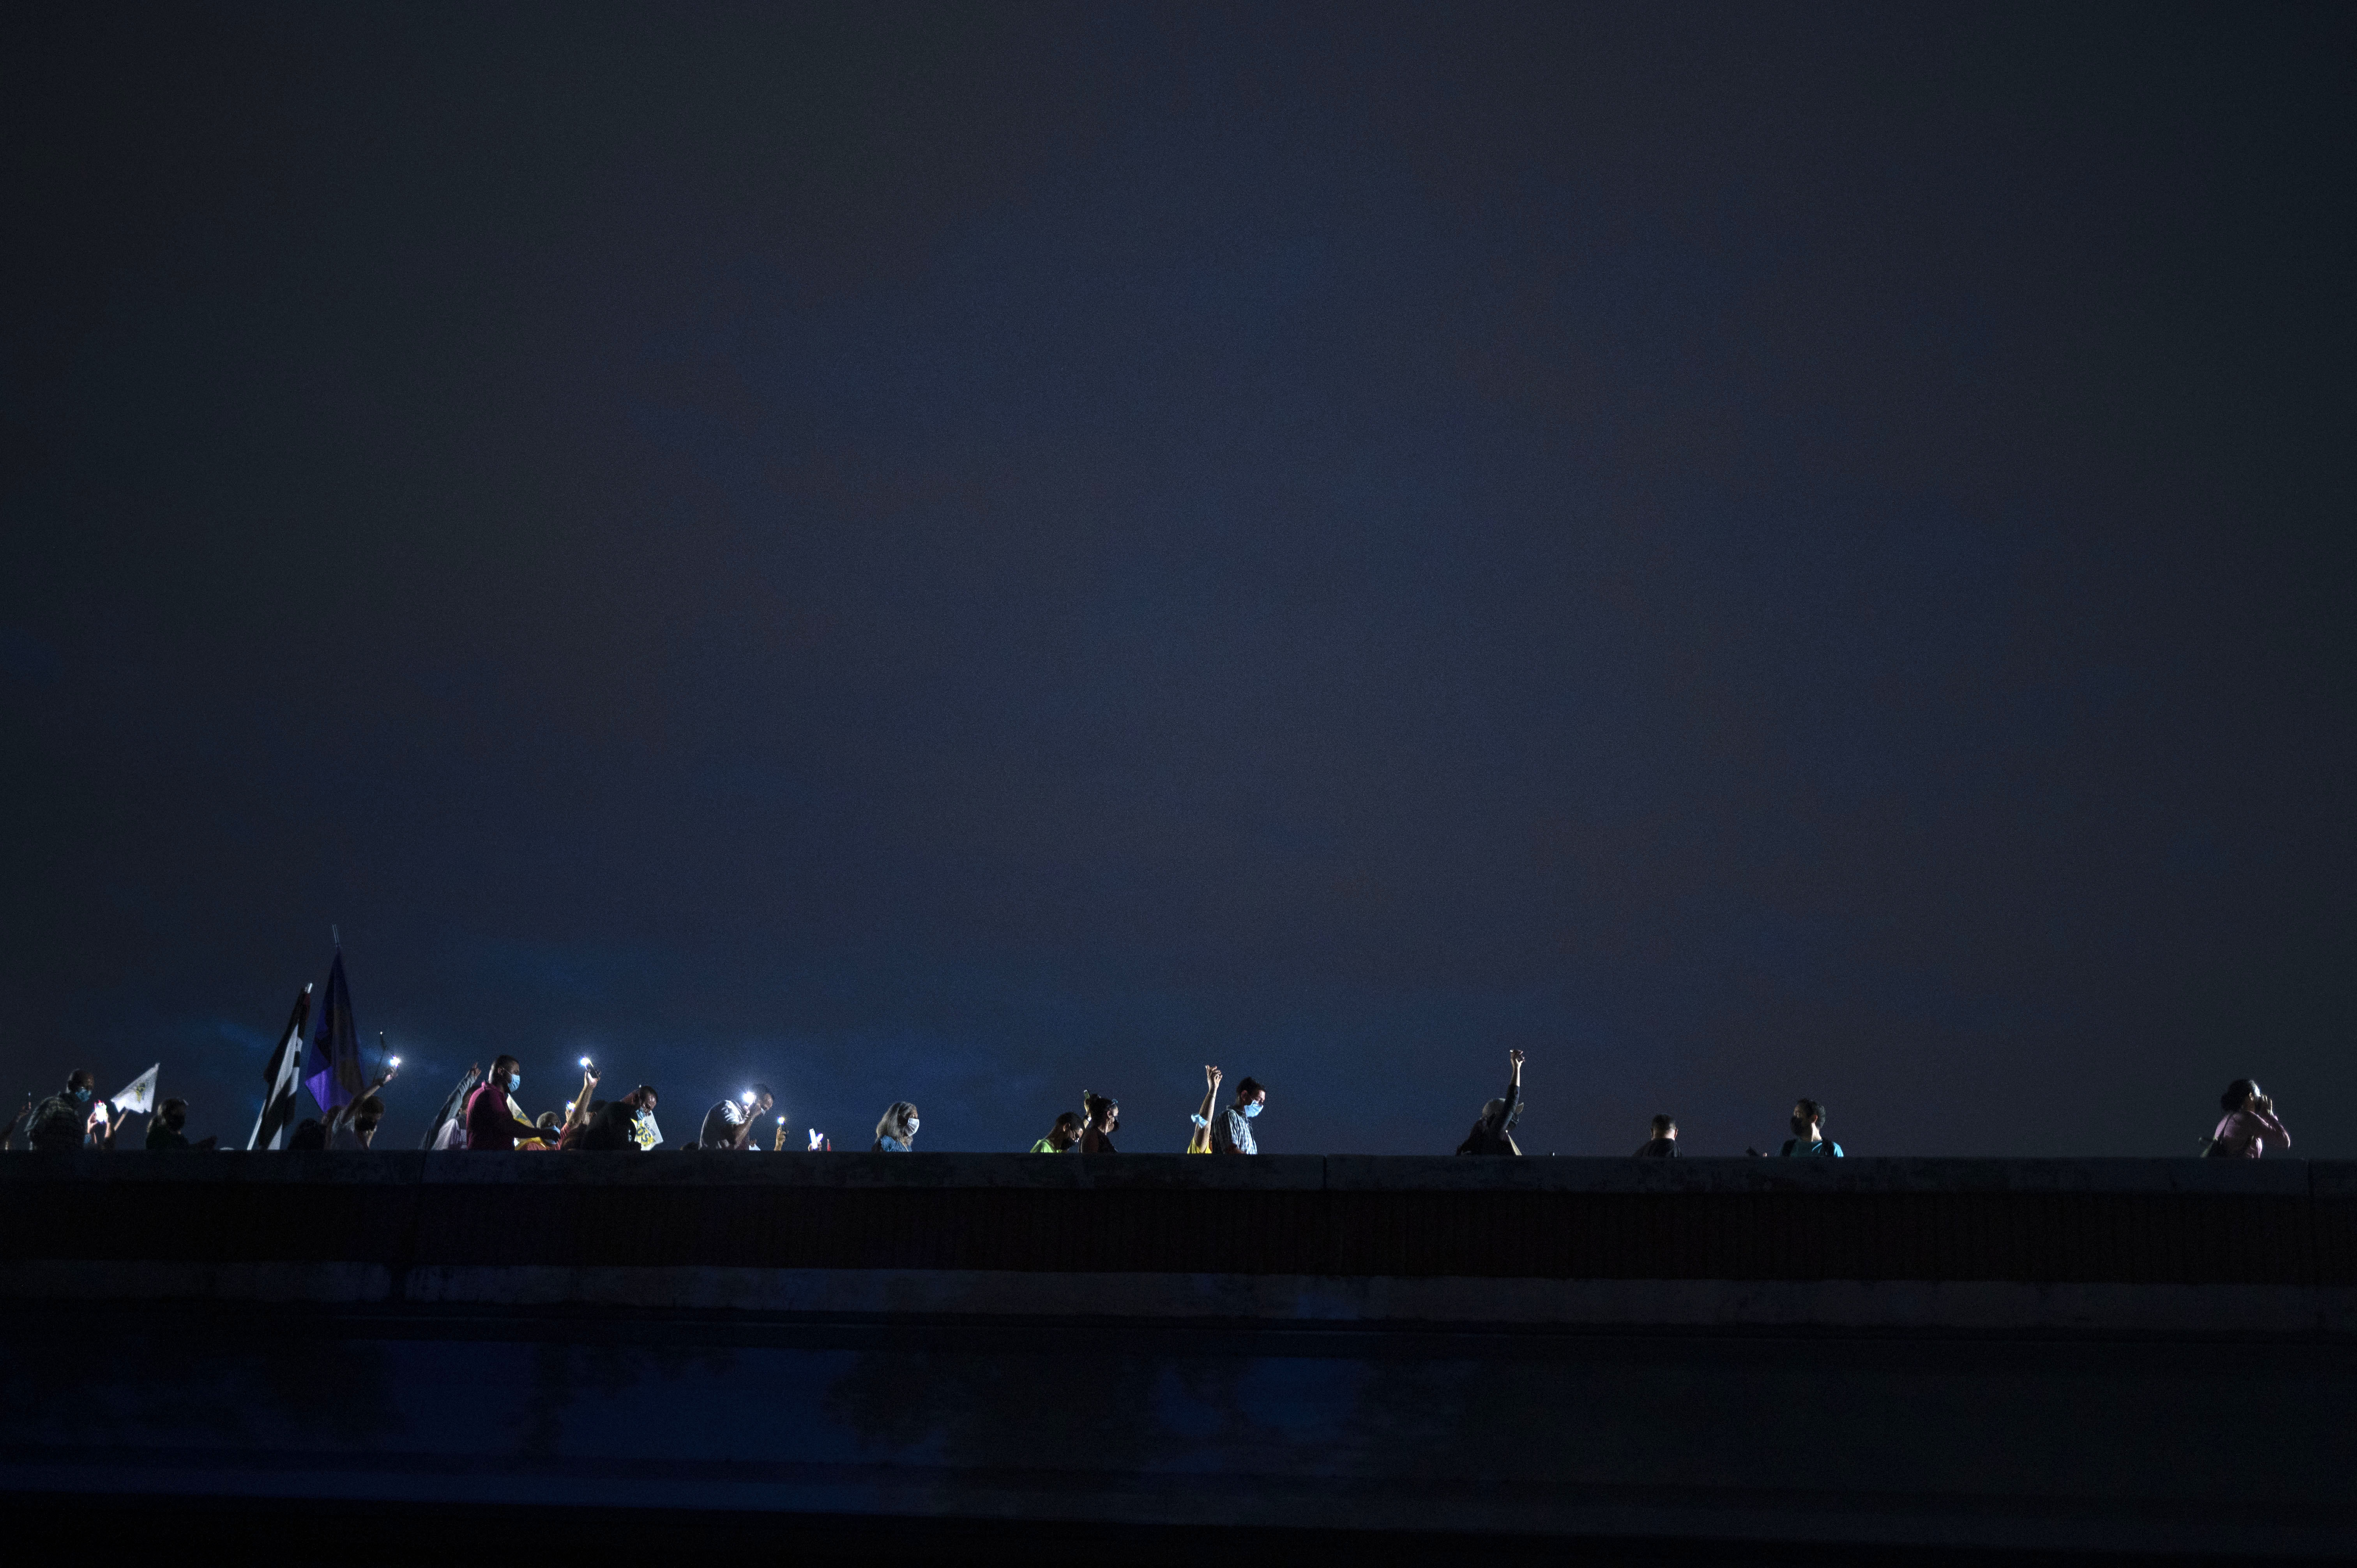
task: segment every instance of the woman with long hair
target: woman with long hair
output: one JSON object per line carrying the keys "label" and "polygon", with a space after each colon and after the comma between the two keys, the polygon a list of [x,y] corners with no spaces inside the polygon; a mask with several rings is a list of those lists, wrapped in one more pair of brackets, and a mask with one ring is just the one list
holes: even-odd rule
{"label": "woman with long hair", "polygon": [[877,1124],[876,1140],[871,1152],[912,1152],[913,1140],[920,1127],[919,1109],[908,1101],[896,1101],[888,1108]]}
{"label": "woman with long hair", "polygon": [[1079,1148],[1082,1154],[1113,1154],[1117,1152],[1110,1135],[1118,1120],[1118,1101],[1110,1098],[1098,1095],[1083,1090],[1083,1103],[1086,1118]]}

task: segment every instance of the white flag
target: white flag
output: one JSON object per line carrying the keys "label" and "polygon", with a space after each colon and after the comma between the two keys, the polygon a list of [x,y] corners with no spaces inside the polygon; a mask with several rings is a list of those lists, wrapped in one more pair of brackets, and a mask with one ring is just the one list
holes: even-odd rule
{"label": "white flag", "polygon": [[152,1114],[160,1062],[147,1069],[128,1087],[111,1099],[117,1114],[135,1112]]}

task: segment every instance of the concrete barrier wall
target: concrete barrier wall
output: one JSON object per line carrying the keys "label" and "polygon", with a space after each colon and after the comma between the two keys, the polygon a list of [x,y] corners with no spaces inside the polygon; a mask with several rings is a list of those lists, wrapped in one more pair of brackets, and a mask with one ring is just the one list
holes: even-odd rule
{"label": "concrete barrier wall", "polygon": [[485,1504],[1192,1526],[1212,1511],[1234,1534],[1205,1552],[1237,1558],[1255,1528],[1325,1530],[1356,1557],[1376,1531],[1437,1530],[1706,1542],[2344,1557],[2357,1551],[2350,1405],[2357,1400],[2357,1291],[2349,1284],[2352,1167],[2303,1162],[1637,1161],[871,1155],[104,1155],[0,1157],[11,1227],[0,1295],[0,1493],[369,1500],[373,1509]]}
{"label": "concrete barrier wall", "polygon": [[16,1211],[45,1218],[19,1233],[17,1261],[370,1263],[401,1278],[418,1269],[501,1266],[859,1270],[1578,1280],[1922,1281],[2357,1287],[2357,1165],[2322,1162],[1850,1160],[1838,1162],[1177,1156],[277,1154],[160,1155],[86,1153],[0,1159],[0,1189]]}

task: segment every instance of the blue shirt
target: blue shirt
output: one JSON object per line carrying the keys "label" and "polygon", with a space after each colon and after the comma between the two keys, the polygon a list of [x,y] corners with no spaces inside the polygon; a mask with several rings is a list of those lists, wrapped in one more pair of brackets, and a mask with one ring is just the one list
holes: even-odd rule
{"label": "blue shirt", "polygon": [[1794,1138],[1786,1140],[1779,1154],[1782,1156],[1845,1157],[1839,1144],[1827,1140],[1813,1140],[1803,1145],[1802,1140]]}

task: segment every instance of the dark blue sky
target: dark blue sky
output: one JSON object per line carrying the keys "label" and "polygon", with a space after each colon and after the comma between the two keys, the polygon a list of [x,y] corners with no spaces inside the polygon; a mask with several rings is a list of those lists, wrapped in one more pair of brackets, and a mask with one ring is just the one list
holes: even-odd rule
{"label": "dark blue sky", "polygon": [[753,1076],[848,1145],[898,1097],[920,1103],[931,1148],[1020,1148],[1090,1087],[1125,1101],[1125,1147],[1178,1149],[1206,1059],[1267,1082],[1272,1150],[1446,1152],[1525,1048],[1531,1151],[1622,1155],[1666,1109],[1699,1154],[1768,1143],[1805,1092],[1856,1153],[2190,1153],[2231,1077],[2265,1080],[2306,1153],[2357,1155],[2352,873],[2352,22],[2342,8],[1754,7],[114,9],[16,7],[0,54],[9,216],[0,520],[1,1063],[16,1095],[88,1064],[110,1090],[157,1058],[201,1131],[246,1128],[270,1035],[341,926],[360,1025],[409,1061],[387,1133],[405,1142],[457,1069],[512,1050],[533,1109],[555,1103],[582,1049],[662,1090],[670,1133]]}

